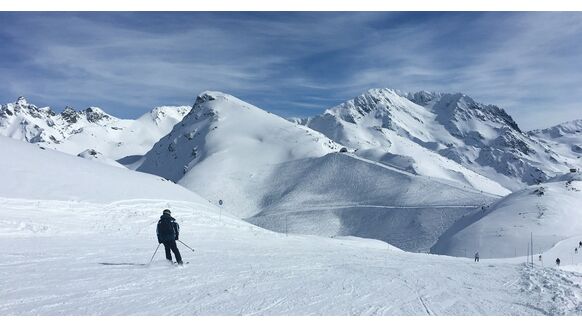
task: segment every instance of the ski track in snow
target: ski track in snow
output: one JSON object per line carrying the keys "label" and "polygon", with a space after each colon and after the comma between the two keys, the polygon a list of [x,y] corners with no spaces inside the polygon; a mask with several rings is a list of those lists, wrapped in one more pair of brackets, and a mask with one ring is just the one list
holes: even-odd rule
{"label": "ski track in snow", "polygon": [[268,216],[284,214],[295,213],[299,213],[316,211],[331,210],[339,209],[360,208],[375,208],[398,209],[418,209],[441,208],[479,208],[484,205],[434,205],[412,206],[401,206],[393,205],[395,206],[385,205],[366,205],[362,204],[344,205],[337,205],[327,206],[323,206],[307,207],[295,210],[286,210],[278,211],[274,213],[261,213],[261,216]]}
{"label": "ski track in snow", "polygon": [[[103,204],[77,202],[0,199],[0,245],[5,251],[0,254],[0,315],[494,315],[548,315],[581,314],[581,274],[546,268],[527,268],[521,264],[486,259],[477,264],[468,259],[402,252],[384,243],[362,239],[337,239],[309,236],[279,234],[261,229],[223,214],[220,219],[213,206],[167,201],[132,201]],[[155,230],[159,210],[169,205],[181,225],[181,240],[195,249],[194,253],[179,243],[184,260],[191,262],[182,268],[167,264],[161,248],[150,266],[106,266],[99,263],[147,263],[156,247]],[[45,229],[29,229],[30,225]]]}

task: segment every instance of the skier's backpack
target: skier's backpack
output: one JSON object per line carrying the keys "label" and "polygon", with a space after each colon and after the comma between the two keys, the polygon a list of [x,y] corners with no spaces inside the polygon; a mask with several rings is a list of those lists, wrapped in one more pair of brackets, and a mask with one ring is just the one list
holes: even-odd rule
{"label": "skier's backpack", "polygon": [[168,219],[164,218],[159,220],[157,227],[157,233],[159,241],[170,241],[175,240],[179,237],[177,233],[179,228],[177,227],[177,223],[172,219]]}

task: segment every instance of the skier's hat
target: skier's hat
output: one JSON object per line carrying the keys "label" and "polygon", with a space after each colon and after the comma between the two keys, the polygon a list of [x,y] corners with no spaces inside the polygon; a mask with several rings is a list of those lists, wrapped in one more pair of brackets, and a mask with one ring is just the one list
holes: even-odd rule
{"label": "skier's hat", "polygon": [[171,211],[168,209],[164,209],[163,212],[163,214],[171,214]]}

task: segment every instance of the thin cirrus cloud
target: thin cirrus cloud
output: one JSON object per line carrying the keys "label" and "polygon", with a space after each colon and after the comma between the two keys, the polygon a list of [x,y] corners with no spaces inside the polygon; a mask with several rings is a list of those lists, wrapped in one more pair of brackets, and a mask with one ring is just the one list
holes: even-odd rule
{"label": "thin cirrus cloud", "polygon": [[12,101],[17,95],[26,95],[31,102],[59,109],[68,104],[78,108],[95,105],[119,117],[136,117],[152,107],[167,104],[191,104],[197,93],[210,89],[227,92],[282,116],[304,116],[317,114],[370,88],[386,87],[409,91],[464,92],[479,101],[503,106],[525,130],[582,117],[582,77],[577,68],[582,62],[582,13],[223,13],[1,13],[0,41],[3,45],[0,55],[0,94],[3,102]]}

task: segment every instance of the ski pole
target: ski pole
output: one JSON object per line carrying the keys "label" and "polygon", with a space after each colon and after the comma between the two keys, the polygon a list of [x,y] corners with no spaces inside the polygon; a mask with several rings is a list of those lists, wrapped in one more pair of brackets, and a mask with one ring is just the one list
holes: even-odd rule
{"label": "ski pole", "polygon": [[148,264],[149,265],[151,264],[161,244],[158,244],[158,245]]}
{"label": "ski pole", "polygon": [[184,243],[180,240],[178,239],[179,242],[182,243],[182,244],[193,252],[194,252],[196,251]]}

